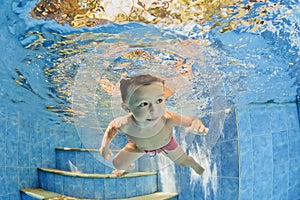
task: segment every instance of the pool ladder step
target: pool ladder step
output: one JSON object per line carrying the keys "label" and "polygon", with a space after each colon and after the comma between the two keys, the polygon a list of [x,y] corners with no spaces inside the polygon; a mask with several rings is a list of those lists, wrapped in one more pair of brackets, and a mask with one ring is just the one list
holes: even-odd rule
{"label": "pool ladder step", "polygon": [[[21,194],[22,200],[51,199],[67,200],[76,199],[97,199],[110,200],[114,199],[133,200],[150,200],[177,199],[178,193],[169,193],[159,192],[158,179],[158,172],[132,172],[120,177],[111,174],[112,168],[101,162],[99,150],[95,149],[65,148],[56,148],[56,169],[46,168],[38,168],[38,176],[39,188],[29,188],[21,190]],[[78,167],[78,171],[73,172],[70,166],[70,162]]]}
{"label": "pool ladder step", "polygon": [[153,193],[158,191],[157,180],[157,172],[138,172],[125,174],[124,176],[118,177],[112,174],[90,174],[78,172],[73,172],[55,169],[43,168],[38,169],[39,184],[40,188],[53,192],[65,195],[79,198],[92,199],[112,199],[125,198],[144,195]]}
{"label": "pool ladder step", "polygon": [[[22,189],[21,191],[21,195],[23,200],[82,200],[82,198],[77,198],[63,195],[45,190],[38,188],[28,188],[26,189]],[[176,200],[178,195],[176,194],[178,193],[169,193],[159,192],[155,192],[155,193],[147,195],[137,197],[118,199],[114,199],[117,200]]]}

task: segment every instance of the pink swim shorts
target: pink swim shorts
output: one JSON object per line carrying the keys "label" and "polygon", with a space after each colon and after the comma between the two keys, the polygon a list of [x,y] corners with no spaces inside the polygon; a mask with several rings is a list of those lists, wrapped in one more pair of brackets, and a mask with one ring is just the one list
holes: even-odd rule
{"label": "pink swim shorts", "polygon": [[158,153],[157,154],[162,152],[163,150],[166,154],[165,150],[169,150],[168,151],[176,149],[178,147],[178,143],[174,137],[173,135],[169,143],[166,145],[158,149],[152,150],[145,150],[146,153],[156,153],[154,154]]}

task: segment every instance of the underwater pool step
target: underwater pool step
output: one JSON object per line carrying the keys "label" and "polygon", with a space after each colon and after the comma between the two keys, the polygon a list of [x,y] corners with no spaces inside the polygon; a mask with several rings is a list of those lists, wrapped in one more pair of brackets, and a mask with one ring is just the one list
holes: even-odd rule
{"label": "underwater pool step", "polygon": [[146,195],[154,193],[158,191],[158,185],[157,183],[158,179],[157,172],[137,172],[125,174],[124,176],[118,177],[112,174],[91,174],[54,169],[46,168],[38,168],[38,174],[39,184],[40,188],[46,190],[68,196],[72,196],[77,198],[92,199],[118,199],[127,198]]}
{"label": "underwater pool step", "polygon": [[56,197],[60,197],[63,196],[56,193],[48,191],[38,188],[24,188],[26,189],[21,189],[21,199],[24,200],[36,200],[36,199],[40,200],[47,199]]}
{"label": "underwater pool step", "polygon": [[178,194],[176,193],[167,193],[161,192],[157,192],[152,194],[141,196],[135,197],[123,199],[117,199],[120,200],[177,200]]}
{"label": "underwater pool step", "polygon": [[[85,173],[95,173],[99,174],[110,173],[113,171],[111,164],[104,160],[101,156],[98,149],[90,149],[74,148],[58,147],[60,148],[55,148],[56,156],[56,168],[61,170],[72,171],[79,171]],[[119,152],[119,150],[112,150],[114,154],[115,153]]]}
{"label": "underwater pool step", "polygon": [[[27,188],[21,190],[21,199],[24,200],[82,200],[82,198],[77,198],[69,196],[67,196],[52,192],[38,188]],[[169,193],[157,192],[152,194],[141,196],[131,198],[119,199],[114,199],[117,200],[176,200],[178,195],[177,193]]]}

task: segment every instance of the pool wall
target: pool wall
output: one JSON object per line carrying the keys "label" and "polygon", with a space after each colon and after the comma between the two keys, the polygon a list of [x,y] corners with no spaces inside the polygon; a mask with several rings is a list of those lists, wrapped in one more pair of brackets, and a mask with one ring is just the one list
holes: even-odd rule
{"label": "pool wall", "polygon": [[5,106],[1,103],[0,110],[0,135],[1,139],[0,144],[0,153],[1,157],[0,168],[0,179],[1,183],[0,188],[0,200],[16,200],[20,199],[20,194],[19,190],[23,188],[38,187],[38,173],[37,168],[40,167],[55,168],[55,147],[64,146],[71,146],[76,147],[80,146],[80,140],[74,127],[66,125],[50,125],[44,124],[38,116],[34,113],[30,113],[27,109],[24,113],[21,107],[16,110],[11,110],[11,105],[7,104]]}
{"label": "pool wall", "polygon": [[[229,114],[224,129],[227,138],[222,137],[214,148],[212,161],[218,164],[217,182],[218,186],[215,194],[211,185],[208,185],[210,191],[207,195],[203,189],[201,180],[192,187],[189,168],[176,167],[176,185],[179,195],[179,200],[188,197],[192,199],[203,199],[206,194],[208,199],[300,199],[300,193],[300,149],[299,145],[300,139],[297,106],[294,102],[284,104],[252,104],[242,108],[238,108]],[[10,110],[10,105],[0,105],[1,124],[0,128],[1,140],[0,152],[2,157],[0,168],[1,181],[0,194],[0,199],[19,199],[19,189],[38,186],[37,167],[55,168],[55,153],[54,148],[59,146],[72,147],[81,147],[81,143],[75,128],[69,125],[53,125],[42,123],[37,115],[26,109]],[[238,129],[233,125],[238,121]]]}
{"label": "pool wall", "polygon": [[242,108],[238,108],[238,112],[239,151],[240,153],[239,158],[240,172],[239,177],[240,199],[300,199],[300,142],[299,119],[297,113],[297,105],[294,103],[284,103],[282,104],[252,104]]}

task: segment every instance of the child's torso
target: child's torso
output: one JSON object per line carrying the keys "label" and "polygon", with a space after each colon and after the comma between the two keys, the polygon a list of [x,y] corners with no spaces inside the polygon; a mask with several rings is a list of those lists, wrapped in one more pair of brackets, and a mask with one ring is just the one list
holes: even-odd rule
{"label": "child's torso", "polygon": [[168,144],[170,141],[173,134],[173,128],[174,127],[170,126],[169,120],[164,117],[157,124],[151,127],[144,128],[138,127],[132,119],[128,120],[128,121],[127,125],[123,126],[120,130],[131,140],[142,150],[151,150],[158,149]]}

